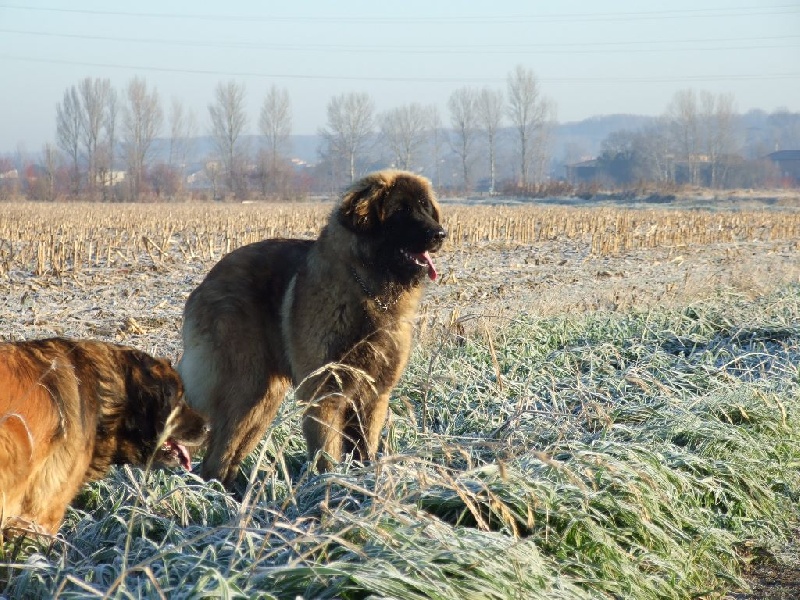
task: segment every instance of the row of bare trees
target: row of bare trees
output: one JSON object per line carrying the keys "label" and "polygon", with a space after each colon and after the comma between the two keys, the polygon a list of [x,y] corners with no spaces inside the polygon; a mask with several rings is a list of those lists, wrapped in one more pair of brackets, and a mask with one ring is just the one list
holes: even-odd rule
{"label": "row of bare trees", "polygon": [[[128,172],[129,197],[135,200],[139,196],[149,153],[153,143],[163,124],[163,115],[157,91],[149,89],[144,79],[136,77],[129,82],[122,99],[112,87],[109,79],[96,79],[86,78],[66,90],[62,101],[57,106],[56,126],[58,147],[67,155],[70,165],[70,182],[72,194],[77,195],[84,189],[93,197],[100,190],[104,199],[114,180],[115,151],[120,147]],[[118,131],[120,112],[122,130]]]}
{"label": "row of bare trees", "polygon": [[555,116],[554,104],[543,96],[541,87],[532,70],[519,66],[507,77],[507,99],[503,91],[487,87],[483,88],[461,87],[452,93],[447,103],[450,119],[450,129],[444,130],[438,108],[414,103],[391,109],[375,117],[374,102],[365,93],[348,93],[332,98],[327,107],[327,125],[319,131],[326,142],[325,155],[331,163],[333,173],[344,173],[350,182],[357,177],[360,160],[375,142],[374,130],[377,124],[378,138],[393,165],[406,169],[416,168],[426,148],[433,168],[429,174],[438,186],[444,144],[448,142],[450,151],[458,158],[462,188],[469,191],[473,186],[474,163],[478,156],[488,156],[488,166],[481,170],[489,173],[489,191],[494,191],[496,183],[496,168],[498,136],[508,122],[516,135],[517,184],[523,186],[546,177],[549,164],[549,136]]}
{"label": "row of bare trees", "polygon": [[[413,102],[376,115],[374,101],[367,93],[346,93],[332,97],[327,104],[327,122],[318,130],[323,141],[320,156],[333,188],[354,180],[367,169],[385,165],[425,172],[440,185],[444,168],[450,169],[446,179],[465,190],[473,189],[477,158],[486,156],[488,162],[477,170],[489,174],[489,191],[496,189],[498,135],[510,129],[515,135],[515,179],[521,187],[546,176],[549,163],[548,133],[554,118],[553,103],[545,98],[532,70],[519,66],[508,75],[506,93],[499,89],[462,87],[453,92],[447,105],[450,128],[444,126],[438,108]],[[107,199],[113,188],[125,199],[137,200],[146,189],[176,193],[192,149],[192,141],[201,135],[196,116],[175,99],[165,116],[157,90],[135,76],[119,94],[108,79],[85,78],[65,91],[56,113],[57,144],[69,164],[71,194]],[[253,149],[247,112],[247,91],[243,82],[229,81],[217,84],[208,111],[207,133],[214,143],[214,155],[203,157],[206,179],[216,198],[228,193],[244,197],[256,182],[264,195],[285,193],[290,185],[291,171],[289,164],[292,112],[288,91],[272,85],[265,96],[257,122],[261,134]],[[154,150],[159,137],[169,138],[167,157],[160,142],[157,160]],[[120,170],[126,173],[121,185]]]}
{"label": "row of bare trees", "polygon": [[[214,102],[208,105],[211,126],[210,132],[219,162],[211,160],[206,167],[215,197],[222,195],[222,187],[240,197],[246,195],[250,171],[256,173],[260,189],[263,195],[285,193],[289,184],[287,160],[290,149],[290,139],[292,131],[292,113],[288,91],[272,84],[262,103],[258,122],[261,138],[254,168],[247,136],[248,120],[246,109],[246,89],[244,84],[233,81],[219,83],[215,89]],[[220,173],[224,179],[224,185],[219,180]]]}
{"label": "row of bare trees", "polygon": [[[135,76],[120,95],[112,86],[109,79],[86,78],[68,88],[56,109],[56,133],[57,145],[67,159],[69,166],[71,194],[106,199],[118,181],[117,166],[124,165],[123,199],[137,201],[143,192],[145,175],[149,175],[152,184],[158,188],[160,178],[166,179],[182,170],[192,152],[192,140],[198,136],[197,117],[177,100],[173,100],[168,117],[169,133],[168,155],[165,163],[154,165],[153,144],[164,131],[165,117],[157,89],[149,87],[144,79]],[[216,154],[209,163],[209,172],[223,175],[228,189],[235,191],[249,160],[248,150],[242,141],[247,125],[244,86],[235,82],[219,83],[214,92],[214,102],[209,105],[210,134],[215,144]],[[272,85],[264,101],[259,122],[265,141],[262,163],[266,172],[265,179],[275,181],[280,170],[280,155],[288,150],[287,145],[291,132],[291,111],[287,92]],[[54,180],[57,167],[54,147],[47,145],[43,165],[45,178]]]}
{"label": "row of bare trees", "polygon": [[[70,194],[102,199],[137,199],[147,191],[159,196],[180,194],[190,157],[203,168],[206,184],[216,199],[230,194],[241,198],[257,190],[262,196],[287,197],[299,186],[298,173],[291,167],[292,104],[287,90],[272,86],[266,92],[256,124],[260,137],[248,136],[247,91],[243,83],[232,81],[218,83],[208,106],[208,124],[202,132],[195,115],[174,99],[167,115],[162,111],[158,92],[140,78],[133,78],[119,94],[108,79],[84,79],[66,90],[56,112],[57,147],[48,144],[42,153],[35,179],[35,197],[51,200],[68,186]],[[506,192],[514,184],[520,193],[536,192],[535,185],[546,180],[552,170],[551,153],[555,109],[531,70],[520,65],[507,75],[505,89],[462,87],[453,91],[447,103],[447,126],[436,106],[410,103],[376,114],[374,101],[367,93],[343,93],[328,100],[326,124],[320,130],[319,163],[301,189],[336,190],[373,168],[389,166],[423,172],[439,187],[494,191],[501,181]],[[796,147],[800,134],[800,114],[778,111],[767,119],[770,131],[751,141],[752,126],[746,132],[732,96],[688,89],[675,93],[663,115],[640,129],[616,131],[606,138],[597,166],[603,182],[626,185],[641,182],[711,186],[760,185],[756,168],[741,163],[749,157],[754,165],[775,148]],[[213,152],[198,157],[197,140],[206,133],[213,142]],[[576,153],[570,164],[585,154]]]}
{"label": "row of bare trees", "polygon": [[687,165],[689,184],[700,185],[700,170],[703,163],[708,165],[710,187],[717,187],[721,184],[730,161],[724,159],[738,153],[739,149],[735,135],[734,120],[735,115],[734,98],[732,94],[721,94],[717,95],[705,90],[698,93],[691,88],[677,92],[667,110],[667,130],[679,159]]}
{"label": "row of bare trees", "polygon": [[515,151],[518,168],[517,183],[520,187],[545,179],[548,173],[551,127],[555,120],[555,105],[543,96],[541,87],[532,70],[518,66],[507,78],[507,101],[502,91],[486,87],[482,89],[463,87],[453,92],[448,103],[454,135],[453,151],[460,157],[464,189],[470,189],[471,164],[474,158],[476,142],[480,139],[485,140],[488,160],[489,191],[494,192],[496,183],[496,163],[497,137],[505,123],[506,116],[515,135]]}

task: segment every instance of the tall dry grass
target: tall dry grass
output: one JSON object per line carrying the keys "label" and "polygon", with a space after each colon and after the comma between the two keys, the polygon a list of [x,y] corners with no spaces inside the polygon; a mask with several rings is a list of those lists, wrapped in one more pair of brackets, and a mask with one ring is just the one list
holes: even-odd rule
{"label": "tall dry grass", "polygon": [[[0,274],[14,269],[36,274],[79,272],[90,268],[137,264],[146,259],[154,264],[191,258],[215,259],[237,247],[269,237],[316,237],[331,209],[331,204],[260,204],[238,205],[185,204],[108,205],[104,204],[22,204],[3,205],[0,214]],[[800,245],[800,212],[755,210],[743,211],[709,211],[664,209],[584,208],[543,206],[471,206],[448,205],[443,215],[449,234],[444,251],[484,244],[510,247],[550,240],[578,240],[590,244],[591,252],[602,256],[619,254],[632,249],[695,246],[746,241],[787,241]]]}

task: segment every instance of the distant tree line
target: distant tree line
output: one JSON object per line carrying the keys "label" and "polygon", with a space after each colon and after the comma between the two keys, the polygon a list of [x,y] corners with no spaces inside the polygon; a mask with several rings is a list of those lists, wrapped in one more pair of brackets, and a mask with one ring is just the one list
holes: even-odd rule
{"label": "distant tree line", "polygon": [[663,115],[644,128],[637,130],[622,130],[611,133],[604,141],[594,177],[598,183],[622,187],[642,184],[675,185],[716,188],[757,187],[780,184],[775,165],[764,158],[771,152],[784,149],[800,150],[800,114],[779,109],[766,119],[766,126],[755,132],[743,124],[735,109],[733,95],[686,89],[675,94]]}
{"label": "distant tree line", "polygon": [[[614,187],[681,185],[717,187],[770,184],[770,165],[761,159],[772,149],[800,148],[800,114],[779,110],[768,117],[769,131],[754,132],[744,129],[732,96],[688,89],[675,94],[663,115],[636,129],[616,130],[605,138],[598,156],[585,156],[579,147],[569,147],[558,160],[554,155],[555,103],[546,97],[533,70],[519,65],[507,75],[505,87],[462,87],[453,91],[447,103],[446,122],[436,107],[411,102],[376,115],[374,100],[366,93],[344,93],[328,99],[326,124],[317,131],[322,142],[316,164],[299,166],[292,163],[292,106],[288,91],[273,84],[265,93],[256,122],[258,135],[251,136],[245,84],[234,81],[219,82],[213,91],[204,128],[195,114],[174,98],[166,112],[157,90],[135,76],[121,92],[113,88],[109,79],[86,78],[67,88],[56,108],[55,144],[45,145],[36,164],[25,166],[12,191],[40,200],[75,198],[103,201],[135,201],[186,197],[189,192],[212,199],[281,198],[338,190],[371,169],[391,166],[427,175],[439,189],[460,192],[509,193],[535,195],[586,183]],[[0,181],[0,199],[10,195],[9,179]],[[197,152],[203,135],[214,143]],[[11,161],[0,157],[0,178]],[[592,157],[590,170],[573,168]]]}
{"label": "distant tree line", "polygon": [[[205,187],[212,198],[288,197],[301,186],[337,190],[375,167],[390,166],[422,172],[439,184],[470,192],[475,186],[476,161],[484,155],[489,163],[478,170],[489,172],[488,191],[495,191],[498,137],[505,124],[514,131],[513,184],[521,188],[548,177],[551,150],[549,132],[555,119],[554,104],[544,97],[534,71],[520,66],[508,75],[506,90],[464,87],[453,92],[448,103],[450,128],[445,126],[437,108],[413,102],[376,114],[374,100],[366,93],[346,93],[332,97],[327,104],[327,122],[318,132],[323,141],[318,162],[310,174],[313,183],[300,181],[291,161],[292,110],[288,91],[273,85],[265,95],[257,123],[260,135],[255,143],[249,133],[245,85],[236,81],[220,82],[214,90],[205,132],[200,129],[197,116],[175,99],[166,114],[157,90],[135,76],[121,92],[114,89],[109,79],[86,78],[68,88],[56,108],[56,145],[47,144],[26,191],[34,198],[51,201],[60,195],[107,201],[133,201],[181,196],[184,190],[194,140],[205,133],[213,139],[213,152],[199,158]],[[168,154],[153,152],[157,141],[168,140]]]}

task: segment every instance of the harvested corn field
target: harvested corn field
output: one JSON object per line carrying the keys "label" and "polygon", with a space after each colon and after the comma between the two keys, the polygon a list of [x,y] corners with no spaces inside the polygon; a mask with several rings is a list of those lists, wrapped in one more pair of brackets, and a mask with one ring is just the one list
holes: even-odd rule
{"label": "harvested corn field", "polygon": [[[269,237],[315,237],[331,208],[329,204],[259,204],[231,205],[183,204],[29,204],[4,204],[0,219],[0,274],[13,269],[38,274],[76,272],[89,268],[150,262],[154,265],[191,258],[214,259],[240,246]],[[493,248],[510,248],[555,241],[585,244],[592,255],[603,257],[641,249],[670,249],[747,242],[790,242],[800,246],[800,212],[759,210],[710,212],[695,210],[555,207],[549,206],[470,206],[446,205],[444,223],[450,233],[443,252],[487,245]]]}

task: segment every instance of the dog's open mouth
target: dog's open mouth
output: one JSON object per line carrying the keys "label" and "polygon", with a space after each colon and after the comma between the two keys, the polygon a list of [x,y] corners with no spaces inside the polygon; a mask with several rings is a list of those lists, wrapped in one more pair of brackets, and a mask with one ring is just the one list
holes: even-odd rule
{"label": "dog's open mouth", "polygon": [[187,470],[191,470],[191,457],[189,452],[186,447],[172,438],[168,438],[162,447],[163,454],[171,459],[182,467]]}
{"label": "dog's open mouth", "polygon": [[414,263],[420,267],[427,268],[429,278],[433,281],[437,280],[438,274],[430,255],[427,251],[420,253],[416,253],[405,250],[401,250],[403,256],[409,261]]}

